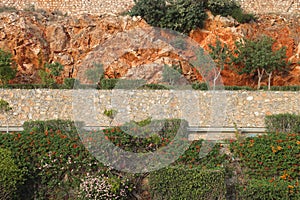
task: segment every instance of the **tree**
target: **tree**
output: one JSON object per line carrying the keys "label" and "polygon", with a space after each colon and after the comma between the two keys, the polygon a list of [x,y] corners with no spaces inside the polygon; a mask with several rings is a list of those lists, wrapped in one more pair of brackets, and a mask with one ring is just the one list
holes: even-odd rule
{"label": "tree", "polygon": [[0,49],[0,83],[3,84],[7,84],[8,81],[12,79],[16,76],[16,69],[12,67],[12,62],[13,64],[12,57],[11,53],[4,51]]}
{"label": "tree", "polygon": [[270,84],[272,75],[275,70],[282,70],[282,67],[286,66],[286,60],[285,62],[286,54],[286,47],[283,47],[277,50],[273,50],[274,40],[267,36],[263,36],[257,38],[253,40],[246,39],[242,41],[237,41],[235,44],[236,49],[234,51],[230,56],[231,58],[231,62],[237,65],[237,70],[239,74],[249,74],[257,72],[258,76],[258,80],[257,87],[259,89],[261,85],[261,81],[265,73],[268,75],[268,89],[270,89]]}
{"label": "tree", "polygon": [[4,114],[6,118],[7,130],[7,134],[8,132],[8,126],[9,114],[12,109],[9,105],[10,104],[6,101],[2,99],[0,99],[0,113]]}
{"label": "tree", "polygon": [[228,46],[225,44],[222,45],[221,41],[219,40],[217,40],[215,46],[214,46],[211,44],[209,44],[210,51],[209,53],[212,59],[215,61],[216,67],[213,68],[214,77],[213,82],[213,88],[215,91],[216,82],[219,78],[221,74],[221,72],[224,68],[226,63],[227,64],[228,63],[228,59],[229,51]]}

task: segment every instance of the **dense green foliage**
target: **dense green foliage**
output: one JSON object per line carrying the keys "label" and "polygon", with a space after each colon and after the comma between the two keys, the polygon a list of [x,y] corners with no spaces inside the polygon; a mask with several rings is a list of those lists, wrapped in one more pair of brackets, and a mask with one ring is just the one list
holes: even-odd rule
{"label": "dense green foliage", "polygon": [[100,84],[100,89],[104,89],[108,90],[113,89],[137,89],[142,86],[146,84],[146,81],[142,79],[131,80],[123,79],[101,79]]}
{"label": "dense green foliage", "polygon": [[8,81],[12,79],[16,76],[16,70],[13,66],[12,56],[10,52],[2,51],[4,50],[0,49],[0,84],[7,84]]}
{"label": "dense green foliage", "polygon": [[244,173],[247,174],[247,178],[239,189],[239,198],[244,199],[299,199],[300,195],[300,188],[299,184],[300,172],[299,164],[300,146],[300,133],[294,132],[300,128],[299,116],[288,114],[280,114],[266,117],[266,123],[267,127],[270,132],[261,136],[247,138],[243,141],[239,141],[233,142],[230,146],[235,158],[238,158]]}
{"label": "dense green foliage", "polygon": [[300,115],[293,114],[287,113],[283,113],[285,114],[281,114],[266,116],[265,119],[265,124],[268,132],[272,132],[289,133],[300,133]]}
{"label": "dense green foliage", "polygon": [[12,110],[12,109],[7,101],[6,101],[2,99],[0,99],[0,113],[4,113],[9,111]]}
{"label": "dense green foliage", "polygon": [[245,23],[255,19],[253,15],[244,13],[241,7],[235,1],[231,0],[194,0],[196,1],[188,0],[153,0],[155,1],[147,0],[135,0],[135,5],[128,13],[129,15],[134,16],[140,16],[147,21],[150,25],[157,27],[170,29],[184,33],[188,33],[192,30],[196,28],[202,28],[204,24],[204,20],[207,18],[205,11],[207,9],[211,11],[214,15],[231,16],[241,23]]}
{"label": "dense green foliage", "polygon": [[274,40],[267,36],[263,36],[257,38],[253,40],[248,39],[244,39],[244,41],[239,41],[235,43],[236,48],[231,56],[231,62],[238,66],[237,71],[241,74],[248,74],[257,73],[258,79],[258,84],[257,88],[260,89],[260,83],[265,73],[268,75],[268,86],[270,90],[270,85],[272,73],[276,70],[282,70],[282,66],[283,67],[287,65],[285,58],[286,58],[286,47],[283,47],[277,50],[273,50]]}
{"label": "dense green foliage", "polygon": [[161,0],[156,0],[152,1],[148,0],[135,0],[135,6],[129,11],[129,15],[134,16],[140,16],[147,21],[150,25],[157,27],[164,28],[168,28],[180,32],[187,33],[193,29],[198,28],[196,27],[203,28],[203,22],[206,17],[204,2],[201,0],[191,1],[193,0],[171,0],[167,1]]}
{"label": "dense green foliage", "polygon": [[[57,120],[43,122],[42,121],[25,123],[25,129],[22,133],[4,134],[0,134],[0,147],[9,149],[12,153],[12,156],[19,168],[26,172],[24,175],[25,180],[24,184],[18,187],[18,199],[30,199],[34,198],[43,199],[65,199],[63,198],[73,199],[78,196],[78,191],[83,178],[89,175],[92,176],[100,171],[105,176],[114,179],[121,184],[117,188],[113,187],[117,195],[125,182],[117,180],[123,179],[121,176],[112,174],[111,170],[104,166],[89,153],[81,142],[73,123],[74,122]],[[108,191],[111,195],[114,191]]]}
{"label": "dense green foliage", "polygon": [[57,62],[53,62],[55,63],[45,63],[42,69],[39,70],[39,75],[41,79],[43,85],[45,85],[51,87],[58,87],[56,83],[55,78],[57,78],[61,73],[64,69],[64,66]]}
{"label": "dense green foliage", "polygon": [[218,170],[204,170],[200,167],[196,167],[191,169],[186,166],[178,166],[174,167],[170,167],[159,170],[155,172],[151,173],[149,181],[151,189],[151,195],[154,200],[170,199],[176,200],[183,199],[226,199],[225,196],[226,192],[225,185],[225,180],[224,171],[220,169]]}
{"label": "dense green foliage", "polygon": [[13,158],[11,157],[11,153],[10,151],[6,149],[0,148],[0,199],[12,199],[14,196],[18,186],[22,184],[23,178],[23,173],[14,162]]}
{"label": "dense green foliage", "polygon": [[239,199],[248,200],[256,200],[283,199],[296,200],[300,199],[300,189],[297,181],[294,181],[288,182],[284,180],[278,179],[270,181],[271,180],[265,179],[253,179],[249,180],[246,186],[240,186],[239,191]]}
{"label": "dense green foliage", "polygon": [[255,20],[255,17],[251,14],[244,13],[244,12],[240,5],[234,0],[208,0],[207,3],[207,9],[211,11],[214,15],[220,15],[225,17],[230,16],[231,16],[235,19],[240,23],[247,23],[251,21],[251,20]]}

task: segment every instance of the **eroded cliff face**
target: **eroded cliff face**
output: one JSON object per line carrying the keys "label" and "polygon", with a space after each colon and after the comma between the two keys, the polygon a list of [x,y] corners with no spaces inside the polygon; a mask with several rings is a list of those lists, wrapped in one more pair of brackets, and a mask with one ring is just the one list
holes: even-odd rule
{"label": "eroded cliff face", "polygon": [[[89,15],[69,16],[61,16],[46,12],[33,12],[19,11],[17,12],[6,12],[0,13],[0,48],[11,51],[18,68],[18,76],[11,82],[18,83],[36,83],[40,81],[37,70],[41,68],[45,62],[59,62],[65,66],[64,72],[58,80],[61,82],[63,78],[80,76],[82,69],[89,68],[96,63],[104,64],[106,78],[119,78],[125,76],[129,78],[145,78],[150,83],[160,82],[163,64],[180,64],[185,77],[191,81],[203,79],[177,51],[178,47],[151,34],[146,30],[154,30],[146,22],[137,17],[132,18],[127,16],[93,16]],[[250,38],[262,34],[266,34],[276,39],[276,46],[287,46],[287,57],[293,64],[289,73],[276,73],[272,81],[272,85],[300,85],[300,68],[298,64],[300,51],[300,27],[299,19],[290,19],[278,16],[261,16],[257,23],[244,24],[240,25],[232,19],[209,15],[204,29],[192,31],[189,36],[202,47],[207,50],[210,43],[214,43],[217,37],[233,49],[235,40],[246,37]],[[256,75],[245,76],[238,75],[227,67],[222,73],[222,78],[225,85],[249,85],[253,87],[256,83]],[[188,59],[188,53],[183,53]],[[146,40],[141,40],[137,38],[146,38]]]}

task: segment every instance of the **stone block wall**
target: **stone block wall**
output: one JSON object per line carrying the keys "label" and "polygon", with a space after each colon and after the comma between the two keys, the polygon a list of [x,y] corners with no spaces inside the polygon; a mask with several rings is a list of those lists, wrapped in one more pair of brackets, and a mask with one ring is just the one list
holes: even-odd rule
{"label": "stone block wall", "polygon": [[[0,5],[13,6],[19,8],[25,8],[32,4],[36,8],[40,8],[54,10],[59,10],[69,14],[86,13],[98,14],[111,13],[120,13],[128,9],[134,5],[134,0],[72,0],[1,0]],[[250,12],[260,14],[270,13],[291,14],[300,14],[300,0],[237,0],[241,5],[244,9]]]}
{"label": "stone block wall", "polygon": [[[102,126],[119,125],[131,120],[139,121],[152,116],[152,119],[181,118],[186,119],[192,125],[206,127],[233,127],[235,122],[238,127],[264,127],[264,117],[267,115],[283,113],[291,113],[300,114],[300,92],[279,92],[257,91],[220,91],[216,92],[210,91],[174,91],[130,90],[114,90],[110,91],[102,90],[50,90],[46,89],[32,90],[10,90],[0,89],[0,98],[8,101],[13,109],[9,116],[9,126],[21,126],[25,121],[32,120],[63,119],[69,119],[83,121],[90,126]],[[117,114],[113,120],[103,114],[105,109],[109,110],[112,109],[117,110]],[[0,126],[5,126],[5,116],[0,113]]]}

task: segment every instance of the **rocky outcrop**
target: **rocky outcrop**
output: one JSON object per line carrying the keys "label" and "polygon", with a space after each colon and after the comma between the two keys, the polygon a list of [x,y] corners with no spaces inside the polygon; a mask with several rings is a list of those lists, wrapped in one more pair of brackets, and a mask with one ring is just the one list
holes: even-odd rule
{"label": "rocky outcrop", "polygon": [[[238,24],[231,18],[227,18],[218,16],[214,17],[210,13],[204,29],[192,31],[189,36],[202,45],[201,46],[207,50],[208,44],[215,42],[217,38],[228,45],[232,49],[233,49],[235,41],[242,38],[254,38],[261,35],[267,35],[276,40],[274,48],[285,46],[287,47],[287,60],[291,61],[291,66],[287,67],[285,71],[280,73],[275,73],[272,82],[273,85],[299,85],[300,81],[299,60],[299,44],[300,18],[291,18],[275,15],[263,15],[258,18],[257,22],[253,22],[248,24]],[[257,77],[255,74],[251,75],[238,75],[227,66],[221,73],[223,81],[225,85],[244,85],[255,86]],[[262,85],[267,85],[267,82],[263,80]]]}
{"label": "rocky outcrop", "polygon": [[[192,31],[189,38],[174,37],[175,33],[159,31],[157,36],[154,28],[149,26],[145,21],[137,17],[119,16],[112,15],[94,16],[90,15],[66,16],[44,11],[19,11],[15,12],[0,12],[0,48],[11,51],[18,68],[18,76],[11,82],[18,83],[39,83],[39,77],[37,71],[47,62],[59,62],[66,67],[58,82],[67,77],[80,77],[85,69],[92,68],[96,62],[104,64],[106,78],[118,78],[122,77],[133,78],[147,78],[149,83],[159,82],[161,78],[161,69],[163,64],[170,64],[180,65],[185,77],[190,81],[201,80],[202,76],[188,63],[195,54],[192,47],[199,45],[205,49],[218,38],[232,49],[236,40],[245,37],[250,38],[262,34],[266,34],[276,39],[276,47],[287,46],[287,57],[293,63],[288,73],[276,73],[272,81],[272,85],[300,85],[300,78],[299,55],[300,51],[299,40],[300,25],[298,18],[285,18],[281,16],[272,15],[260,16],[257,22],[253,22],[249,24],[238,24],[235,19],[209,15],[204,29]],[[222,72],[222,78],[225,85],[249,85],[253,87],[256,83],[256,75],[239,76],[227,66]]]}
{"label": "rocky outcrop", "polygon": [[10,51],[13,55],[14,60],[18,68],[18,73],[17,78],[12,82],[25,83],[31,83],[39,81],[37,70],[42,68],[45,62],[60,62],[65,68],[62,77],[75,77],[79,66],[83,58],[98,45],[102,43],[116,33],[136,27],[146,25],[145,22],[137,18],[133,18],[118,16],[102,16],[81,15],[77,17],[63,16],[43,11],[42,12],[17,11],[19,12],[6,12],[0,13],[0,48]]}

